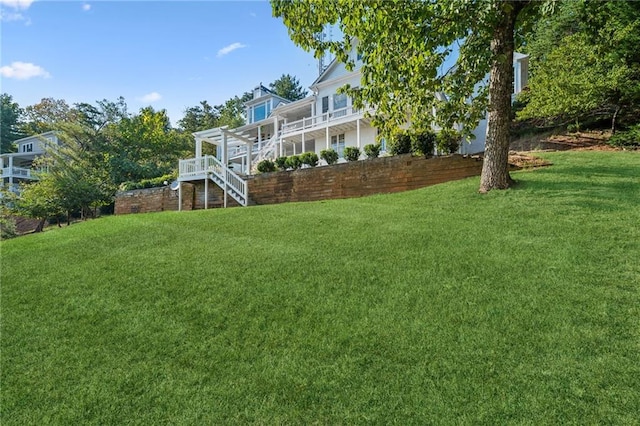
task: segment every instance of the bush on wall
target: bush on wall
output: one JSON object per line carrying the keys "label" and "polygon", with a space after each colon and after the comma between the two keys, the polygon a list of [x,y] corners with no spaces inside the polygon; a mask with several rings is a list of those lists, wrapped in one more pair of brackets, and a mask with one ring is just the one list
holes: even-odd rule
{"label": "bush on wall", "polygon": [[453,129],[442,129],[437,135],[436,139],[437,147],[439,151],[445,154],[451,154],[456,152],[460,146],[460,143],[462,138],[460,132]]}
{"label": "bush on wall", "polygon": [[416,155],[422,155],[425,157],[429,157],[433,155],[436,144],[437,135],[431,130],[426,130],[421,132],[414,134],[412,140],[412,152]]}
{"label": "bush on wall", "polygon": [[348,146],[344,148],[344,156],[347,161],[351,162],[356,161],[359,159],[360,155],[360,149],[357,147],[352,146]]}
{"label": "bush on wall", "polygon": [[268,159],[267,159],[260,161],[257,166],[257,170],[262,173],[267,173],[276,171],[276,164],[272,161]]}
{"label": "bush on wall", "polygon": [[364,146],[364,152],[367,157],[367,158],[371,159],[372,158],[376,158],[379,156],[381,149],[381,145],[380,143],[376,143],[374,144],[368,144]]}
{"label": "bush on wall", "polygon": [[333,149],[325,149],[321,151],[320,156],[322,159],[326,161],[329,165],[337,163],[339,157],[337,152]]}
{"label": "bush on wall", "polygon": [[409,130],[404,130],[399,132],[390,140],[389,145],[389,151],[391,155],[399,155],[411,153],[412,146],[411,139],[411,134]]}
{"label": "bush on wall", "polygon": [[314,152],[306,152],[302,154],[301,153],[300,158],[303,164],[313,167],[317,166],[319,160],[318,155]]}
{"label": "bush on wall", "polygon": [[292,155],[286,158],[286,166],[294,170],[300,169],[302,165],[302,162],[299,155]]}

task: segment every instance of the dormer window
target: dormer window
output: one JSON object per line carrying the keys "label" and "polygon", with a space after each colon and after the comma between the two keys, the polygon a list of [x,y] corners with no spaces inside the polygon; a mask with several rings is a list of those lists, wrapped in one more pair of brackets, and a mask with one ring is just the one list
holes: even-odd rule
{"label": "dormer window", "polygon": [[25,153],[29,152],[33,152],[33,143],[26,143],[22,145],[22,147],[21,152]]}
{"label": "dormer window", "polygon": [[271,113],[272,106],[271,105],[271,100],[269,100],[264,102],[254,105],[250,107],[248,113],[249,123],[254,123],[266,119]]}

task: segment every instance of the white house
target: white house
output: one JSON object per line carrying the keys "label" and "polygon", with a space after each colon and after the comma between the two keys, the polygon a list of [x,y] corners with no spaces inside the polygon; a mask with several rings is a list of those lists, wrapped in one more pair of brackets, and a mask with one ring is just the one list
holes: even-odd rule
{"label": "white house", "polygon": [[[207,186],[210,179],[225,191],[225,203],[227,193],[242,205],[246,205],[248,200],[246,180],[241,176],[251,174],[254,167],[260,160],[312,151],[318,154],[324,149],[332,148],[337,151],[342,162],[343,151],[346,146],[362,147],[376,142],[378,131],[371,123],[364,110],[355,109],[349,96],[338,93],[338,89],[346,84],[356,87],[361,83],[361,62],[354,47],[350,54],[355,64],[354,71],[348,71],[343,63],[334,59],[310,86],[312,94],[304,99],[292,102],[282,98],[261,85],[253,89],[253,99],[246,103],[246,125],[233,129],[222,127],[195,132],[195,158],[180,160],[178,182],[204,180]],[[483,152],[485,143],[486,121],[484,119],[474,131],[476,138],[472,143],[463,143],[458,151],[463,155]],[[527,82],[528,60],[525,55],[516,54],[514,65],[516,73],[514,92],[520,92]],[[203,155],[203,142],[216,145],[217,156]]]}
{"label": "white house", "polygon": [[17,147],[17,152],[1,154],[0,157],[2,168],[2,183],[3,187],[8,186],[10,190],[17,191],[19,183],[37,180],[36,170],[34,166],[34,159],[45,154],[45,149],[47,144],[59,145],[59,141],[54,131],[50,131],[42,134],[26,137],[15,141],[14,143]]}

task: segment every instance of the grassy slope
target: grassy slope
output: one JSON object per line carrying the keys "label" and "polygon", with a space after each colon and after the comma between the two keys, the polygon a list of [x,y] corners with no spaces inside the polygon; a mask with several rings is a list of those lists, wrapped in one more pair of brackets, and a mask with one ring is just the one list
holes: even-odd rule
{"label": "grassy slope", "polygon": [[2,243],[2,415],[1,424],[240,423],[513,423],[636,423],[640,406],[640,155],[636,153],[546,153],[556,166],[514,175],[522,183],[517,189],[478,196],[476,178],[406,193],[338,201],[220,210],[111,217]]}

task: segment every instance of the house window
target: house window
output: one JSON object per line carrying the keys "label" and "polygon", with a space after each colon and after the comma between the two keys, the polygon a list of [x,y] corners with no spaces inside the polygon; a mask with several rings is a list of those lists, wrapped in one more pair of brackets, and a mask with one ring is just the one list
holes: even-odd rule
{"label": "house window", "polygon": [[264,103],[259,105],[254,106],[253,113],[254,118],[253,121],[255,122],[260,121],[266,118],[266,106]]}
{"label": "house window", "polygon": [[22,152],[32,152],[33,150],[33,143],[26,143],[22,145]]}
{"label": "house window", "polygon": [[335,94],[333,98],[333,105],[334,117],[340,117],[346,115],[347,99],[347,94]]}
{"label": "house window", "polygon": [[328,112],[329,106],[329,98],[330,97],[326,96],[322,98],[322,112],[323,114],[327,112]]}
{"label": "house window", "polygon": [[331,148],[335,150],[338,154],[340,159],[344,157],[345,139],[345,135],[344,133],[336,135],[332,136],[331,137]]}

